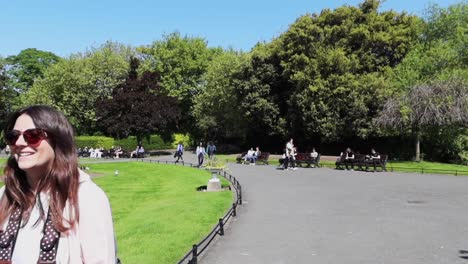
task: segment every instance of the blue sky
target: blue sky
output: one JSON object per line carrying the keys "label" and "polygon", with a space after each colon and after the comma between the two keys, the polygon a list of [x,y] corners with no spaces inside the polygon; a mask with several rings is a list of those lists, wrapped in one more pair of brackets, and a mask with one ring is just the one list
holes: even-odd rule
{"label": "blue sky", "polygon": [[[177,31],[184,35],[200,37],[206,39],[210,47],[220,46],[226,48],[230,47],[239,50],[249,51],[257,42],[268,41],[284,32],[294,20],[305,13],[318,13],[325,8],[333,9],[344,4],[357,6],[362,0],[330,0],[326,1],[312,0],[239,0],[232,1],[210,0],[167,0],[163,1],[151,0],[136,1],[113,0],[86,0],[78,1],[56,0],[0,0],[0,56],[14,55],[27,48],[35,48],[52,52],[60,56],[67,56],[73,53],[82,52],[92,47],[97,47],[106,41],[110,40],[134,46],[147,45],[169,33]],[[426,0],[386,0],[381,7],[381,11],[391,9],[421,15],[430,2],[445,7],[461,1],[459,0],[430,1]]]}

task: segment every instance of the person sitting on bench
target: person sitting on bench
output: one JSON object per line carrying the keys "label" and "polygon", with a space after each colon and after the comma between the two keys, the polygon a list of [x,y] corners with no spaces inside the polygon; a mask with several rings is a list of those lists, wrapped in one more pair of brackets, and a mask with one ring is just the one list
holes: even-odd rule
{"label": "person sitting on bench", "polygon": [[354,152],[348,147],[345,152],[345,165],[347,170],[349,170],[349,169],[348,165],[351,165],[351,170],[354,170],[354,161],[355,155],[354,157]]}
{"label": "person sitting on bench", "polygon": [[373,147],[371,150],[371,154],[369,156],[369,160],[367,164],[366,162],[366,171],[370,170],[369,169],[369,163],[373,164],[374,170],[373,169],[374,173],[376,171],[376,167],[377,165],[380,161],[380,156],[378,152],[377,153]]}
{"label": "person sitting on bench", "polygon": [[312,150],[311,154],[310,154],[312,167],[315,167],[316,162],[317,164],[318,153],[317,153],[315,148],[312,148]]}

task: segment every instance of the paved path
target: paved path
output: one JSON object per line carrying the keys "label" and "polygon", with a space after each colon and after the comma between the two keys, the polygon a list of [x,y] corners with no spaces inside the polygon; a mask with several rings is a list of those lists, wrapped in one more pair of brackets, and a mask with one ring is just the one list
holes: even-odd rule
{"label": "paved path", "polygon": [[338,171],[326,168],[291,171],[276,170],[274,166],[255,166],[230,164],[231,173],[238,178],[243,188],[244,205],[239,209],[238,214],[226,231],[226,235],[218,240],[198,262],[202,264],[260,264],[313,263],[324,264],[328,263],[365,264],[389,263],[402,264],[447,264],[468,263],[468,254],[459,252],[468,249],[468,177],[441,176],[424,174],[374,173],[351,171]]}
{"label": "paved path", "polygon": [[[256,166],[229,164],[230,172],[242,183],[244,204],[238,209],[238,215],[226,229],[226,233],[209,248],[198,263],[205,264],[311,264],[334,264],[338,263],[355,264],[468,264],[468,253],[459,252],[468,250],[468,177],[460,177],[439,175],[390,173],[371,173],[352,171],[339,171],[327,168],[301,169],[294,171],[276,170],[274,166]],[[196,163],[196,155],[185,153],[184,158],[186,162]],[[163,156],[158,159],[173,161],[173,157]]]}

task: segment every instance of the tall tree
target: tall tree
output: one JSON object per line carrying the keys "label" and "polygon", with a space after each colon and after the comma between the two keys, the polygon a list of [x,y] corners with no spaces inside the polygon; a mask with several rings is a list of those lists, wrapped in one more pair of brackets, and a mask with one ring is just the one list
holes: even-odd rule
{"label": "tall tree", "polygon": [[17,94],[9,85],[9,78],[6,72],[6,62],[0,57],[0,132],[4,127],[8,116],[11,112],[13,107],[14,98],[15,98]]}
{"label": "tall tree", "polygon": [[214,140],[232,138],[238,139],[244,137],[245,131],[243,114],[236,97],[235,89],[236,89],[233,76],[239,69],[246,56],[232,51],[226,51],[213,59],[209,65],[203,78],[205,82],[203,89],[194,97],[193,114],[195,118],[195,122],[199,135],[195,135],[197,131],[191,131],[196,137]]}
{"label": "tall tree", "polygon": [[393,11],[379,12],[380,0],[366,0],[357,7],[345,6],[333,10],[325,9],[319,14],[307,14],[298,18],[285,33],[266,45],[258,45],[252,53],[252,60],[239,79],[245,84],[237,86],[241,88],[240,99],[245,109],[253,109],[257,103],[266,111],[264,118],[249,124],[254,127],[265,124],[264,128],[274,126],[269,132],[277,131],[285,136],[290,135],[309,141],[319,139],[326,141],[333,141],[348,137],[356,137],[366,138],[377,130],[372,125],[372,120],[390,88],[384,73],[390,68],[399,64],[416,42],[418,34],[417,17]]}
{"label": "tall tree", "polygon": [[46,69],[52,65],[60,61],[60,57],[51,52],[43,51],[32,48],[30,48],[21,51],[18,55],[11,56],[7,57],[6,62],[10,65],[8,72],[12,77],[12,81],[11,85],[20,93],[27,91],[31,88],[35,80],[42,77]]}
{"label": "tall tree", "polygon": [[125,138],[131,135],[136,136],[139,142],[144,136],[148,136],[153,133],[168,134],[174,129],[177,121],[180,117],[180,112],[177,99],[166,95],[159,84],[160,80],[160,76],[158,73],[146,71],[142,73],[139,79],[137,71],[140,62],[136,58],[132,58],[130,64],[130,70],[127,78],[123,84],[119,85],[113,90],[111,98],[99,100],[96,105],[97,123],[108,134],[120,138]]}
{"label": "tall tree", "polygon": [[[415,87],[432,87],[433,83],[444,83],[448,80],[461,79],[464,83],[468,82],[468,55],[467,51],[468,43],[468,1],[462,1],[445,9],[432,4],[426,11],[423,22],[420,26],[421,32],[419,42],[408,54],[398,66],[389,72],[389,82],[396,88],[391,96],[384,109],[384,116],[388,114],[390,105],[394,107],[395,113],[401,112],[401,116],[408,116],[411,108],[397,103],[400,99],[413,95]],[[436,149],[458,149],[460,153],[450,152],[440,153],[446,161],[458,159],[463,151],[462,148],[455,147],[459,138],[466,134],[466,128],[455,123],[450,126],[441,127],[437,121],[431,126],[430,122],[412,121],[414,125],[411,129],[416,139],[416,159],[420,160],[418,142],[424,139],[432,143],[439,142],[438,146],[431,144]],[[415,102],[424,103],[424,99],[414,98]],[[431,116],[432,112],[427,114]]]}
{"label": "tall tree", "polygon": [[451,76],[456,75],[461,75],[468,76],[468,52],[466,47],[468,46],[468,1],[463,1],[447,8],[441,8],[436,5],[432,5],[426,10],[426,14],[422,23],[420,24],[421,32],[418,45],[413,48],[404,59],[391,73],[391,80],[398,89],[397,92],[403,92],[415,85],[426,84],[436,79],[447,79]]}
{"label": "tall tree", "polygon": [[427,85],[414,86],[407,93],[398,98],[392,98],[388,99],[376,120],[379,125],[395,129],[412,134],[415,139],[415,160],[420,162],[420,144],[422,134],[430,129],[446,127],[460,127],[468,128],[468,83],[462,79],[452,79],[447,81],[441,81]]}
{"label": "tall tree", "polygon": [[151,45],[138,48],[145,60],[140,70],[147,70],[159,72],[161,75],[161,86],[172,96],[177,97],[180,102],[181,109],[185,113],[181,122],[181,129],[188,131],[194,126],[194,121],[192,111],[194,96],[201,92],[202,87],[204,87],[205,81],[203,77],[213,56],[222,52],[222,50],[217,48],[208,48],[206,40],[198,37],[181,36],[177,31],[168,35],[163,36],[163,40],[153,42]]}
{"label": "tall tree", "polygon": [[77,134],[94,134],[97,130],[96,124],[95,107],[96,101],[103,98],[110,98],[112,89],[124,81],[129,69],[129,59],[134,50],[124,45],[112,42],[108,42],[98,48],[94,48],[87,52],[82,54],[75,54],[61,61],[47,69],[43,78],[39,78],[28,92],[22,95],[24,104],[35,104],[39,103],[53,105],[65,113],[77,130]]}

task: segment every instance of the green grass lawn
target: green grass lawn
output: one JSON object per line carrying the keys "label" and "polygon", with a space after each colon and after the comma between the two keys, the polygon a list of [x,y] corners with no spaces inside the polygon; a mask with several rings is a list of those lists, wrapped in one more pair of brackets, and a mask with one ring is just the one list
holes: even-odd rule
{"label": "green grass lawn", "polygon": [[[103,177],[97,177],[93,180],[106,191],[111,203],[119,251],[119,256],[124,263],[175,263],[196,243],[209,233],[218,222],[218,218],[223,217],[232,204],[233,196],[232,192],[224,192],[212,193],[195,191],[198,186],[206,185],[211,176],[209,172],[187,167],[134,162],[124,163],[88,164],[91,174]],[[119,176],[114,176],[114,170],[119,170]]]}
{"label": "green grass lawn", "polygon": [[[139,162],[86,164],[86,160],[81,160],[81,164],[90,168],[88,173],[96,178],[92,180],[99,185],[109,197],[113,212],[114,224],[118,245],[118,254],[123,263],[175,263],[180,259],[191,249],[192,245],[197,243],[209,233],[231,206],[233,201],[233,192],[197,192],[196,188],[206,184],[212,175],[207,171],[188,167]],[[119,171],[118,177],[114,175],[115,169]],[[227,181],[221,179],[223,185],[228,185]],[[4,164],[5,158],[0,163]],[[1,187],[4,182],[0,182]]]}

